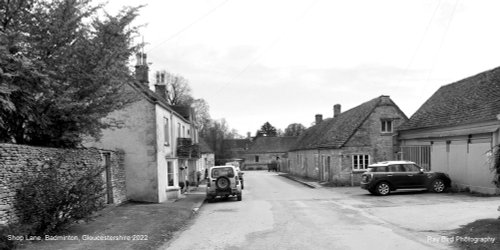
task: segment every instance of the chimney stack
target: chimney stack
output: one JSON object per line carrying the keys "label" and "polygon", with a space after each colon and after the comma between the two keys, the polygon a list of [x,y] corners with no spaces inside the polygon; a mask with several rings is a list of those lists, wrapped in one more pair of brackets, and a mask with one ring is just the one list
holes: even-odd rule
{"label": "chimney stack", "polygon": [[318,124],[322,122],[323,118],[322,114],[316,114],[315,116],[315,120],[316,124]]}
{"label": "chimney stack", "polygon": [[135,67],[135,72],[136,80],[141,83],[149,87],[149,82],[148,77],[149,79],[148,73],[149,69],[147,61],[147,55],[144,53],[137,53],[136,55],[137,63]]}
{"label": "chimney stack", "polygon": [[340,116],[341,110],[341,105],[339,104],[335,104],[333,107],[333,116],[334,118],[338,116],[339,114]]}
{"label": "chimney stack", "polygon": [[166,100],[167,100],[167,91],[165,83],[165,71],[157,71],[156,74],[156,84],[154,85],[155,89],[155,93]]}
{"label": "chimney stack", "polygon": [[247,132],[247,139],[250,139],[251,137],[251,132]]}

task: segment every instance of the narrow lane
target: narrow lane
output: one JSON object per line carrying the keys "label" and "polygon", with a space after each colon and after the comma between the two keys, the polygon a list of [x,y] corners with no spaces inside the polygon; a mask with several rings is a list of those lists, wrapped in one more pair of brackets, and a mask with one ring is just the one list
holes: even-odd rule
{"label": "narrow lane", "polygon": [[214,203],[206,203],[200,210],[195,222],[190,226],[168,245],[163,246],[163,249],[430,249],[443,248],[443,245],[426,243],[425,235],[400,228],[368,213],[359,207],[353,206],[357,201],[344,194],[327,189],[311,189],[298,183],[279,176],[275,173],[261,172],[245,172],[246,183],[242,202],[238,202],[236,199],[220,200]]}

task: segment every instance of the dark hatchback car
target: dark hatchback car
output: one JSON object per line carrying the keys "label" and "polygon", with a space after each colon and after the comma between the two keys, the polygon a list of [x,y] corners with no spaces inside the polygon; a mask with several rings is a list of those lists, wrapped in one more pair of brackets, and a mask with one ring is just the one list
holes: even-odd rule
{"label": "dark hatchback car", "polygon": [[368,166],[368,170],[362,174],[361,184],[361,188],[368,190],[370,193],[378,195],[387,195],[392,191],[399,189],[426,189],[438,193],[444,192],[447,188],[451,186],[451,180],[447,174],[438,172],[430,172],[426,171],[413,162],[407,161],[387,161],[373,164]]}

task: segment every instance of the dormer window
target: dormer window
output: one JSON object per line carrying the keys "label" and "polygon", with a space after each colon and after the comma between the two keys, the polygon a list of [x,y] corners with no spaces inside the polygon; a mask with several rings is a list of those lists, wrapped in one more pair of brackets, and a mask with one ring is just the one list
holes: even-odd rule
{"label": "dormer window", "polygon": [[392,133],[393,131],[393,121],[391,120],[381,120],[381,132],[384,133]]}

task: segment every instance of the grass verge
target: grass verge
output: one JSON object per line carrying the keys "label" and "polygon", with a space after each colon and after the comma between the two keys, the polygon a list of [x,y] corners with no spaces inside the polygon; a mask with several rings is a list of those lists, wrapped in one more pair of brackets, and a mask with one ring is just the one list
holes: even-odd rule
{"label": "grass verge", "polygon": [[500,219],[482,219],[468,224],[458,229],[454,236],[454,243],[459,249],[476,250],[500,249]]}

